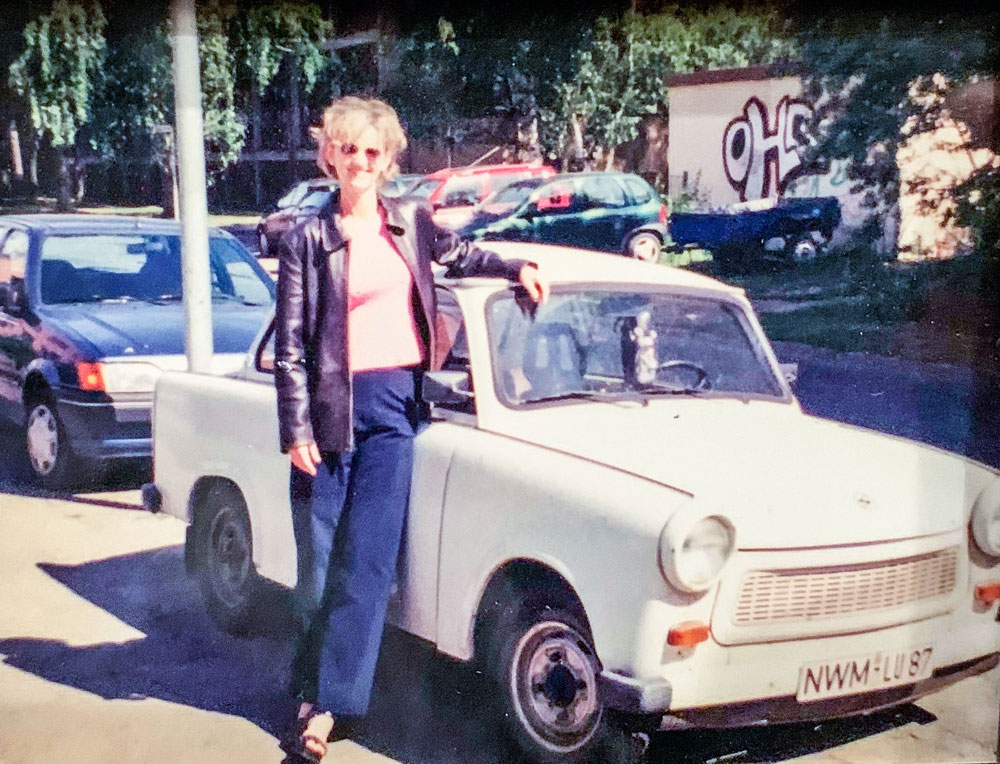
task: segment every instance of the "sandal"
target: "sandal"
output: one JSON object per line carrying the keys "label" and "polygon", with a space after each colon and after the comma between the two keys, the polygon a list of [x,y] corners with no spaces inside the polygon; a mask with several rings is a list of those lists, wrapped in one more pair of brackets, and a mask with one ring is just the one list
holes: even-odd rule
{"label": "sandal", "polygon": [[[312,712],[296,720],[293,736],[286,739],[281,746],[287,753],[311,764],[319,764],[327,752],[327,744],[332,736],[334,725],[334,717],[328,712]],[[307,744],[313,744],[313,748],[308,747]]]}

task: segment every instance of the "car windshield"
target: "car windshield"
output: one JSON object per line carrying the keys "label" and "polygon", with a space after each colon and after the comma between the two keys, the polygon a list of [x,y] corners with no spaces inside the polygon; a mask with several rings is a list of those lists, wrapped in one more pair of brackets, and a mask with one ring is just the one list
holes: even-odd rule
{"label": "car windshield", "polygon": [[287,207],[296,205],[305,197],[309,190],[309,182],[301,182],[292,187],[289,191],[277,200],[275,206],[280,209]]}
{"label": "car windshield", "polygon": [[419,183],[406,194],[409,196],[414,196],[422,198],[429,198],[434,191],[442,182],[440,179],[429,179]]}
{"label": "car windshield", "polygon": [[318,189],[312,191],[302,199],[302,200],[297,206],[300,208],[320,208],[329,200],[333,192],[328,189]]}
{"label": "car windshield", "polygon": [[487,315],[496,387],[505,403],[514,406],[543,401],[586,399],[645,398],[660,395],[710,395],[784,397],[784,391],[741,307],[725,300],[665,290],[559,289],[531,317],[532,307],[506,293],[490,302]]}
{"label": "car windshield", "polygon": [[[132,300],[165,301],[182,299],[180,236],[129,232],[125,234],[76,235],[52,235],[43,240],[41,254],[41,299],[45,304]],[[209,263],[213,298],[257,305],[270,304],[274,298],[273,282],[236,241],[227,237],[211,236],[209,240]]]}

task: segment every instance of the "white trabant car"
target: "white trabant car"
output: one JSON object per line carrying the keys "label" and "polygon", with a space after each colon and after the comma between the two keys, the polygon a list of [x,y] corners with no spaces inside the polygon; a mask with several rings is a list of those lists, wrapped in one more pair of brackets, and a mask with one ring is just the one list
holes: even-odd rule
{"label": "white trabant car", "polygon": [[[442,371],[426,374],[423,389],[432,419],[417,435],[409,518],[390,622],[457,659],[481,661],[496,681],[511,736],[532,761],[576,761],[594,750],[611,720],[658,725],[738,726],[849,715],[900,704],[997,665],[1000,648],[1000,476],[981,464],[929,447],[803,414],[743,292],[694,273],[567,248],[495,243],[498,254],[537,261],[554,286],[549,301],[537,307],[502,280],[438,280],[442,329],[452,341]],[[157,383],[154,416],[154,484],[146,487],[147,503],[189,522],[187,557],[217,622],[234,631],[254,620],[263,578],[293,587],[296,563],[287,456],[279,454],[270,326],[264,327],[241,372],[226,378],[168,372]]]}

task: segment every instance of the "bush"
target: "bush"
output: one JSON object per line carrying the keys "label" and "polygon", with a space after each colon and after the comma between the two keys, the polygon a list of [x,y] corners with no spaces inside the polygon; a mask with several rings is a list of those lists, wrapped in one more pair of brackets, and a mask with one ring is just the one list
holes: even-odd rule
{"label": "bush", "polygon": [[982,167],[972,173],[968,179],[956,187],[954,194],[956,204],[955,219],[961,225],[970,228],[976,250],[979,254],[995,263],[1000,263],[1000,165],[993,164]]}

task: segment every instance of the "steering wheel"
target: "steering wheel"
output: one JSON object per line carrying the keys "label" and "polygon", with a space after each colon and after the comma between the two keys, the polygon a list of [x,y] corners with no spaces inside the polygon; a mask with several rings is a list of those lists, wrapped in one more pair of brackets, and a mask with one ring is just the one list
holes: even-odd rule
{"label": "steering wheel", "polygon": [[689,386],[689,389],[698,390],[707,390],[711,388],[710,377],[709,373],[702,367],[696,363],[686,360],[678,359],[665,362],[659,365],[656,372],[658,378],[663,371],[671,371],[677,369],[688,369],[692,371],[696,374],[696,378],[693,384]]}

